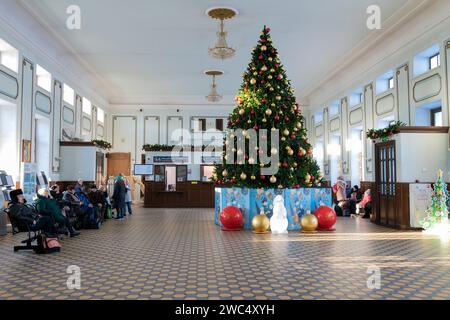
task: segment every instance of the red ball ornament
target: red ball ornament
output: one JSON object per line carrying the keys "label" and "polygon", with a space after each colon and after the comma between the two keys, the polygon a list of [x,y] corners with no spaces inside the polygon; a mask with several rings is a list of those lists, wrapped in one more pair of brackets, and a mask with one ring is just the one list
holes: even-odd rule
{"label": "red ball ornament", "polygon": [[268,27],[266,27],[265,31],[268,33],[272,30]]}
{"label": "red ball ornament", "polygon": [[259,60],[263,60],[264,56],[263,58],[263,55],[259,55],[258,59],[259,57]]}
{"label": "red ball ornament", "polygon": [[290,165],[286,162],[284,162],[283,165],[283,167],[287,167]]}
{"label": "red ball ornament", "polygon": [[300,152],[299,151],[297,155],[299,156],[297,157],[302,157],[304,155]]}
{"label": "red ball ornament", "polygon": [[261,103],[267,103],[267,99],[266,98],[262,98],[261,101]]}
{"label": "red ball ornament", "polygon": [[276,121],[280,120],[280,118],[277,114],[277,116],[275,116],[275,120],[278,120]]}
{"label": "red ball ornament", "polygon": [[296,137],[295,133],[294,135],[293,133],[291,136],[291,139],[295,139]]}
{"label": "red ball ornament", "polygon": [[299,183],[298,185],[297,183],[295,186],[296,189],[299,189],[300,187]]}
{"label": "red ball ornament", "polygon": [[265,180],[267,178],[263,175],[261,175],[260,178],[261,180]]}
{"label": "red ball ornament", "polygon": [[265,38],[261,38],[261,42],[264,43],[267,41]]}
{"label": "red ball ornament", "polygon": [[243,215],[240,209],[236,207],[230,206],[226,207],[220,214],[220,221],[222,225],[222,230],[227,231],[237,231],[242,229],[243,223]]}
{"label": "red ball ornament", "polygon": [[258,130],[259,128],[258,124],[257,126],[256,124],[253,128],[254,130]]}
{"label": "red ball ornament", "polygon": [[287,115],[285,118],[286,121],[289,121],[289,117]]}
{"label": "red ball ornament", "polygon": [[252,109],[250,113],[253,115],[255,114],[255,111]]}
{"label": "red ball ornament", "polygon": [[331,207],[325,206],[320,206],[314,213],[314,214],[318,220],[318,226],[319,230],[324,231],[334,231],[335,229],[333,228],[337,220],[336,213]]}

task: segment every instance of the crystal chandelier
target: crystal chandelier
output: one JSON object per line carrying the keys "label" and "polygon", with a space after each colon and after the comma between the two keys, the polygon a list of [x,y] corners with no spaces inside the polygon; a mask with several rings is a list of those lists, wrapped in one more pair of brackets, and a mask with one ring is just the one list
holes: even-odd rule
{"label": "crystal chandelier", "polygon": [[230,8],[213,8],[206,11],[211,18],[220,20],[220,29],[217,33],[218,39],[214,47],[209,49],[209,53],[212,57],[224,60],[233,57],[235,54],[236,50],[228,46],[226,38],[227,34],[224,30],[224,20],[233,18],[237,14],[237,10]]}
{"label": "crystal chandelier", "polygon": [[221,75],[224,73],[221,71],[206,71],[205,74],[211,76],[212,76],[213,81],[212,79],[211,91],[207,97],[206,95],[206,99],[211,102],[216,102],[221,101],[223,97],[217,91],[217,86],[215,81],[216,77]]}

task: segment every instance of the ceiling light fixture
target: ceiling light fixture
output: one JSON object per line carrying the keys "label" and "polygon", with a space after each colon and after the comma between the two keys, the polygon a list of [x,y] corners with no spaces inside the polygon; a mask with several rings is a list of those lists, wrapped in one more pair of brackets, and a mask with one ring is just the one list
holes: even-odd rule
{"label": "ceiling light fixture", "polygon": [[236,50],[228,46],[226,39],[227,34],[224,30],[224,20],[234,18],[238,13],[238,11],[232,8],[218,7],[207,9],[206,14],[211,18],[220,20],[220,29],[218,33],[217,32],[218,38],[216,45],[212,48],[209,48],[209,53],[212,57],[224,60],[233,57],[235,54]]}
{"label": "ceiling light fixture", "polygon": [[206,95],[206,99],[211,102],[217,102],[222,100],[222,95],[218,94],[217,90],[217,86],[215,82],[216,76],[220,76],[224,74],[224,72],[216,70],[208,70],[204,72],[204,73],[209,76],[212,76],[212,80],[211,91],[207,97]]}

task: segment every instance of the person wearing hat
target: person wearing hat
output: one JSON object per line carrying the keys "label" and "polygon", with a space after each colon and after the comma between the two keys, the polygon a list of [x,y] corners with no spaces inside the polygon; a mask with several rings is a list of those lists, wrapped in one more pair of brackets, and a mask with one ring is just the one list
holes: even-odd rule
{"label": "person wearing hat", "polygon": [[57,202],[53,199],[50,196],[48,189],[43,188],[38,190],[37,199],[35,200],[35,204],[39,214],[52,217],[61,227],[66,227],[69,233],[71,238],[77,236],[81,233],[76,231],[72,225],[71,225],[70,221],[67,217],[63,215],[62,211]]}
{"label": "person wearing hat", "polygon": [[13,220],[17,221],[18,224],[24,224],[28,225],[31,231],[37,231],[41,230],[49,236],[54,236],[56,233],[56,229],[52,222],[51,217],[41,216],[35,212],[32,206],[28,205],[21,189],[17,189],[10,192],[11,201],[8,208],[12,219]]}

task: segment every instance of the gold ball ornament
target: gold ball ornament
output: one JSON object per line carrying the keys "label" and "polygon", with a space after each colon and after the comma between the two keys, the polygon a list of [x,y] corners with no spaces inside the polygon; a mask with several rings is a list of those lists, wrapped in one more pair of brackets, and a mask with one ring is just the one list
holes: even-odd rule
{"label": "gold ball ornament", "polygon": [[265,72],[266,71],[269,69],[264,65],[261,69],[261,71]]}
{"label": "gold ball ornament", "polygon": [[249,124],[253,123],[252,122],[250,119],[246,122]]}
{"label": "gold ball ornament", "polygon": [[271,57],[269,57],[268,60],[271,61],[274,59]]}
{"label": "gold ball ornament", "polygon": [[266,112],[266,115],[270,116],[272,114],[272,110],[270,109],[266,109],[265,114]]}
{"label": "gold ball ornament", "polygon": [[301,122],[297,122],[296,126],[297,126],[298,129],[301,129],[302,127],[302,123]]}
{"label": "gold ball ornament", "polygon": [[273,103],[272,102],[271,107],[275,107],[276,105],[277,104]]}
{"label": "gold ball ornament", "polygon": [[226,177],[228,176],[228,171],[226,170],[225,169],[222,173],[223,176]]}
{"label": "gold ball ornament", "polygon": [[271,155],[275,155],[278,154],[278,150],[276,148],[272,148],[271,151]]}
{"label": "gold ball ornament", "polygon": [[281,137],[281,141],[286,141],[286,138],[285,137]]}
{"label": "gold ball ornament", "polygon": [[288,129],[286,129],[283,131],[283,135],[285,136],[289,136],[290,133]]}
{"label": "gold ball ornament", "polygon": [[252,228],[254,233],[260,233],[258,234],[267,233],[270,226],[270,221],[268,217],[264,214],[258,214],[257,216],[256,214],[252,220]]}
{"label": "gold ball ornament", "polygon": [[276,100],[279,101],[283,98],[280,96],[276,96]]}
{"label": "gold ball ornament", "polygon": [[269,75],[268,78],[270,80],[274,79],[273,78],[272,75]]}
{"label": "gold ball ornament", "polygon": [[251,178],[251,180],[256,180],[256,176],[252,175]]}
{"label": "gold ball ornament", "polygon": [[291,148],[289,151],[288,149],[288,154],[291,156],[293,156],[294,152]]}
{"label": "gold ball ornament", "polygon": [[274,184],[277,182],[277,178],[275,176],[271,176],[270,181],[273,185]]}
{"label": "gold ball ornament", "polygon": [[252,85],[256,84],[257,80],[253,78],[250,80],[250,82]]}
{"label": "gold ball ornament", "polygon": [[261,47],[261,51],[266,51],[267,49],[268,48],[264,45],[262,46]]}
{"label": "gold ball ornament", "polygon": [[310,183],[311,179],[311,177],[308,173],[305,177],[305,181],[306,183]]}
{"label": "gold ball ornament", "polygon": [[247,175],[245,173],[241,173],[240,177],[242,181],[243,180],[246,180],[247,179]]}
{"label": "gold ball ornament", "polygon": [[264,117],[262,120],[263,123],[266,123],[267,121],[266,117],[265,119]]}
{"label": "gold ball ornament", "polygon": [[312,214],[307,214],[302,217],[301,221],[302,233],[315,233],[318,231],[316,231],[318,227],[318,220],[316,216]]}
{"label": "gold ball ornament", "polygon": [[240,109],[239,112],[239,113],[241,116],[245,114],[245,110],[244,109]]}

